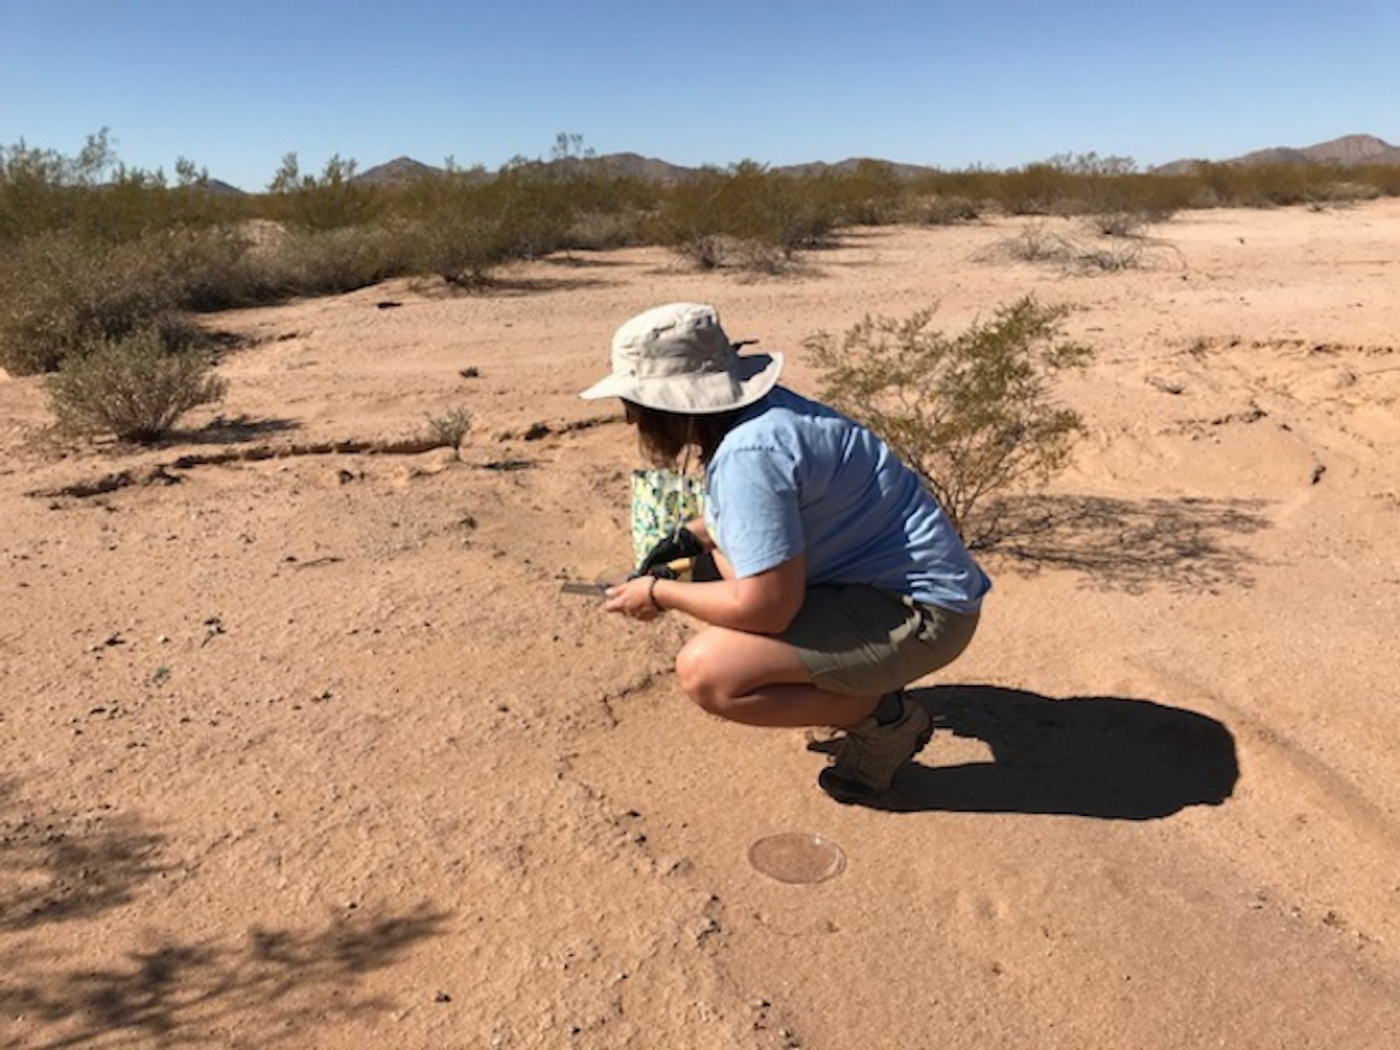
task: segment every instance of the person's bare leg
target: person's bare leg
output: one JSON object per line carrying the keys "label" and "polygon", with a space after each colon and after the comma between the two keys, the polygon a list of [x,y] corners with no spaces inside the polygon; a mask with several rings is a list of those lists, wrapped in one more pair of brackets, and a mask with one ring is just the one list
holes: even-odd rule
{"label": "person's bare leg", "polygon": [[872,715],[879,702],[879,696],[861,697],[819,689],[789,644],[776,638],[711,626],[691,638],[678,655],[676,668],[680,687],[699,707],[722,718],[749,725],[775,727],[830,726],[848,729]]}

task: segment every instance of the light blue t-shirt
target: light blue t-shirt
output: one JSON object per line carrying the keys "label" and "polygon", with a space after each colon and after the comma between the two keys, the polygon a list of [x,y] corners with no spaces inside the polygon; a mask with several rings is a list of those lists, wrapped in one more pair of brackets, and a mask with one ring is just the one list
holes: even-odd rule
{"label": "light blue t-shirt", "polygon": [[991,583],[964,546],[944,512],[915,475],[873,432],[823,405],[779,387],[745,411],[720,444],[706,470],[705,520],[713,538],[740,577],[755,575],[805,552],[807,585],[871,584],[958,612],[975,612]]}

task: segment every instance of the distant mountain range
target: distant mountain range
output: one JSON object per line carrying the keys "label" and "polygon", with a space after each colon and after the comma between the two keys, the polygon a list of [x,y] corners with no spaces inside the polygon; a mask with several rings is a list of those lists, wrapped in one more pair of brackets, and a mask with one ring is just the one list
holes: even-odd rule
{"label": "distant mountain range", "polygon": [[[1400,165],[1400,148],[1371,135],[1350,135],[1303,148],[1275,147],[1256,151],[1217,163],[1248,165],[1272,163],[1300,164],[1331,163],[1346,166],[1365,164]],[[620,175],[672,185],[694,175],[703,169],[675,165],[659,159],[624,152],[599,156],[544,162],[548,164],[571,164],[607,169]],[[363,185],[397,185],[420,178],[446,174],[446,169],[426,164],[409,157],[402,156],[356,174],[351,181]],[[775,167],[770,170],[801,176],[814,175],[826,171],[839,173],[851,171],[868,158],[852,158],[835,163],[818,162]],[[1149,169],[1154,174],[1190,174],[1203,159],[1183,159]],[[888,162],[898,175],[910,178],[940,170],[934,167]],[[207,185],[214,193],[241,192],[226,183],[211,179]]]}
{"label": "distant mountain range", "polygon": [[[1387,165],[1400,165],[1400,147],[1394,146],[1374,136],[1357,134],[1346,136],[1304,148],[1276,147],[1251,152],[1221,163],[1244,165],[1327,163],[1348,166],[1368,164]],[[1190,174],[1201,161],[1200,159],[1184,159],[1150,169],[1154,174]]]}
{"label": "distant mountain range", "polygon": [[[594,169],[605,169],[621,176],[670,185],[694,176],[705,169],[675,165],[665,161],[627,152],[559,161],[541,162],[546,166],[557,164],[571,164]],[[399,184],[424,176],[445,174],[445,169],[436,168],[407,157],[401,157],[369,169],[353,177],[352,182],[369,185],[386,185]],[[836,163],[817,162],[771,167],[772,171],[799,176],[811,176],[826,172],[848,172],[873,158],[850,158]],[[938,171],[934,167],[879,161],[889,165],[899,177],[910,178]]]}

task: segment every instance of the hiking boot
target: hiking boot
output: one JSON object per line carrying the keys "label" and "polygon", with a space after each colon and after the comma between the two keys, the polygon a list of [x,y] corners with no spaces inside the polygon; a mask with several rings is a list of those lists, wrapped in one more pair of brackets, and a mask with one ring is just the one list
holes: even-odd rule
{"label": "hiking boot", "polygon": [[846,735],[846,729],[827,727],[814,727],[803,730],[804,747],[807,751],[834,754],[839,751],[844,742]]}
{"label": "hiking boot", "polygon": [[881,725],[872,717],[849,729],[831,765],[819,775],[819,786],[839,802],[847,803],[867,799],[888,789],[896,772],[928,743],[932,735],[932,721],[924,707],[911,701],[901,691],[898,695],[902,705],[900,717],[891,724]]}

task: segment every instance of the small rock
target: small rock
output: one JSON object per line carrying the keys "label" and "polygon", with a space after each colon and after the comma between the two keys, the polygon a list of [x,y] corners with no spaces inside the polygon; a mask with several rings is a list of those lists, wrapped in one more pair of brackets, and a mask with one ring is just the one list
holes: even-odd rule
{"label": "small rock", "polygon": [[1150,385],[1166,393],[1173,395],[1182,395],[1185,391],[1185,385],[1179,381],[1162,377],[1150,377],[1147,381]]}

